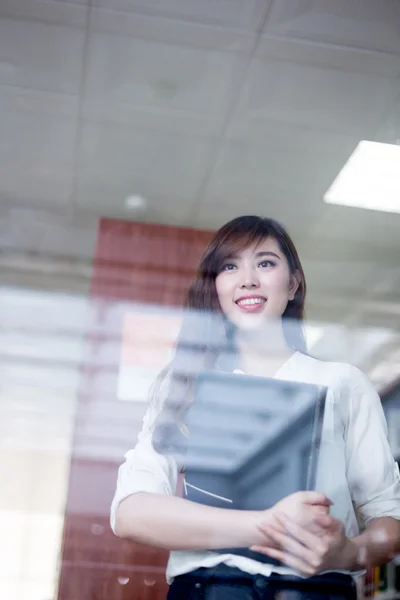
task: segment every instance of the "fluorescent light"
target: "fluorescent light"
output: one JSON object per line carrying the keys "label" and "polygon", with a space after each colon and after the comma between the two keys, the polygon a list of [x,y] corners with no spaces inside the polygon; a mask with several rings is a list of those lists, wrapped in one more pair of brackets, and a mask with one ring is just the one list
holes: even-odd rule
{"label": "fluorescent light", "polygon": [[323,198],[327,203],[387,212],[400,213],[400,146],[390,144],[367,141],[361,141]]}
{"label": "fluorescent light", "polygon": [[125,207],[131,210],[143,210],[147,207],[147,203],[144,197],[138,194],[128,196],[125,200]]}

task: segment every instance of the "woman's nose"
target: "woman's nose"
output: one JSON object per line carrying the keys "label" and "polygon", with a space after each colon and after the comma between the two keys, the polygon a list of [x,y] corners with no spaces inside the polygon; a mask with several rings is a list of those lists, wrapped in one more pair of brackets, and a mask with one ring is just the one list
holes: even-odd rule
{"label": "woman's nose", "polygon": [[241,286],[243,288],[255,288],[259,287],[259,280],[257,274],[254,269],[250,268],[247,268],[243,274],[243,278]]}

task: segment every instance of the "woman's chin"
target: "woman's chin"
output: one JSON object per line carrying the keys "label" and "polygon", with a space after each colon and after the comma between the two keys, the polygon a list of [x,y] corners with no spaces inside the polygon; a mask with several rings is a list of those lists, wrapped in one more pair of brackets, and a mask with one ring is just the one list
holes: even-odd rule
{"label": "woman's chin", "polygon": [[255,331],[260,330],[260,326],[261,326],[266,322],[265,315],[257,314],[251,314],[235,315],[235,319],[232,320],[238,329],[245,331]]}
{"label": "woman's chin", "polygon": [[264,313],[254,313],[244,314],[246,313],[239,315],[234,315],[234,318],[231,318],[231,321],[239,330],[251,332],[252,331],[260,331],[260,329],[268,328],[272,325],[276,324],[281,321],[281,317],[271,316]]}

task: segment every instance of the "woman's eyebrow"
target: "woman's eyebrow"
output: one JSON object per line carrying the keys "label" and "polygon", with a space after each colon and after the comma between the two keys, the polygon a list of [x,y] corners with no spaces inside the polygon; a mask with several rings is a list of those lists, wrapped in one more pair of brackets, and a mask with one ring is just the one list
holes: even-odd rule
{"label": "woman's eyebrow", "polygon": [[[281,260],[281,257],[275,253],[271,251],[261,251],[259,252],[258,252],[253,255],[255,258],[268,257],[272,256],[280,260]],[[240,255],[238,254],[228,254],[230,255],[226,256],[225,260],[236,260],[240,259]]]}
{"label": "woman's eyebrow", "polygon": [[281,257],[275,253],[271,251],[263,251],[255,254],[256,258],[258,258],[268,256],[272,256],[280,260],[281,260]]}

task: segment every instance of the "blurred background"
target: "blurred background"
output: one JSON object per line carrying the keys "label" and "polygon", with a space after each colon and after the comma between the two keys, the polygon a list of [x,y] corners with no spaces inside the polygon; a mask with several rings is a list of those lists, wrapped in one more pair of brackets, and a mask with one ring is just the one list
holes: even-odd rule
{"label": "blurred background", "polygon": [[[5,600],[161,600],[165,594],[165,554],[117,539],[109,528],[109,508],[122,455],[134,445],[146,404],[148,384],[168,360],[179,325],[179,308],[201,252],[214,230],[236,215],[257,214],[281,220],[293,237],[303,262],[308,283],[307,336],[311,353],[321,358],[350,361],[366,372],[382,396],[394,454],[400,458],[400,6],[399,0],[0,0],[0,597]],[[400,576],[395,564],[369,575],[364,593],[393,599],[400,591]]]}

